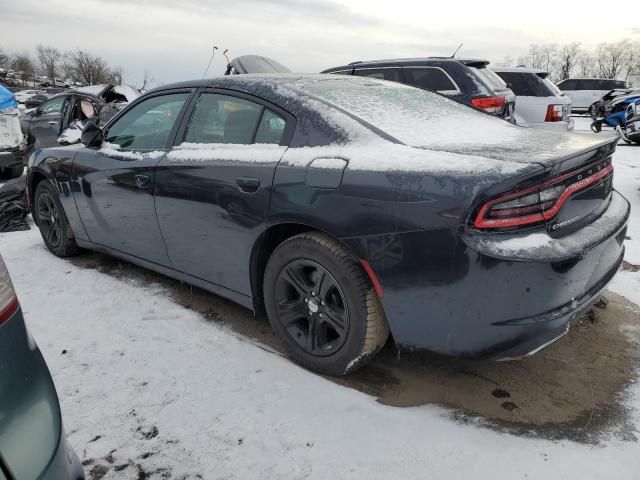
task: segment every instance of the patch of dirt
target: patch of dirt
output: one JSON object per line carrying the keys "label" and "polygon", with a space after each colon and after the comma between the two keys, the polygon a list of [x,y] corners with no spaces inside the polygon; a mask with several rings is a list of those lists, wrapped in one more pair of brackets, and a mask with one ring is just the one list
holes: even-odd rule
{"label": "patch of dirt", "polygon": [[[606,293],[607,300],[581,318],[573,321],[568,335],[532,357],[512,362],[492,362],[445,357],[427,353],[398,351],[390,342],[372,362],[347,377],[326,377],[331,381],[376,396],[381,404],[400,407],[434,404],[448,407],[451,416],[461,422],[472,422],[516,434],[556,439],[568,438],[579,441],[594,442],[604,433],[612,433],[624,440],[636,440],[636,432],[623,405],[625,386],[635,378],[640,354],[640,311],[638,306],[612,293]],[[210,293],[101,254],[88,253],[71,259],[76,266],[96,269],[122,279],[158,285],[180,304],[202,314],[207,321],[228,326],[231,330],[256,341],[258,346],[282,354],[282,350],[272,333],[267,319]]]}
{"label": "patch of dirt", "polygon": [[636,272],[640,271],[640,266],[633,264],[623,260],[621,268],[624,271]]}

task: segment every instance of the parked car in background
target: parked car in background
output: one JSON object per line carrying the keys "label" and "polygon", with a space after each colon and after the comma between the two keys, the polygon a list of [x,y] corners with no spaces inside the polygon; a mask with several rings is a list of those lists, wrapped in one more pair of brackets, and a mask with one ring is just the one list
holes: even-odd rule
{"label": "parked car in background", "polygon": [[44,148],[62,144],[71,144],[79,141],[82,129],[86,121],[94,118],[103,124],[107,121],[131,101],[140,95],[138,91],[129,86],[97,85],[98,86],[83,87],[60,94],[41,104],[34,110],[25,113],[21,120],[22,131],[27,136],[27,153],[30,154],[35,148]]}
{"label": "parked car in background", "polygon": [[571,98],[572,106],[572,111],[582,113],[586,112],[593,103],[599,100],[609,91],[615,89],[624,89],[628,87],[625,82],[620,80],[610,79],[578,78],[561,80],[556,86],[564,93]]}
{"label": "parked car in background", "polygon": [[344,66],[336,67],[325,70],[322,73],[360,76],[394,81],[437,92],[489,113],[512,121],[515,107],[515,95],[501,78],[488,68],[489,61],[480,59],[464,59],[429,57],[404,59],[369,61],[357,61]]}
{"label": "parked car in background", "polygon": [[15,93],[16,100],[20,103],[25,103],[29,98],[34,96],[38,94],[38,90],[22,90]]}
{"label": "parked car in background", "polygon": [[385,344],[390,330],[396,344],[445,354],[503,359],[533,354],[566,333],[571,320],[595,302],[622,262],[629,203],[612,188],[612,157],[618,138],[522,128],[425,89],[356,75],[229,75],[164,86],[141,96],[101,129],[89,122],[82,135],[82,146],[47,148],[32,155],[26,181],[33,214],[48,249],[57,256],[70,256],[84,248],[104,252],[217,293],[256,311],[265,307],[275,334],[294,358],[306,367],[328,374],[346,374],[369,360]]}
{"label": "parked car in background", "polygon": [[560,91],[548,78],[548,72],[520,67],[514,68],[492,68],[509,86],[516,96],[516,102],[514,116],[516,124],[526,127],[557,129],[567,131],[573,130],[574,122],[571,118],[571,99]]}
{"label": "parked car in background", "polygon": [[45,102],[49,100],[49,96],[45,95],[39,93],[39,94],[33,96],[27,99],[24,104],[27,109],[37,108],[39,106]]}
{"label": "parked car in background", "polygon": [[44,359],[34,340],[26,327],[21,308],[4,261],[0,255],[0,480],[81,480],[85,478],[78,458],[66,440],[59,403],[54,384]]}

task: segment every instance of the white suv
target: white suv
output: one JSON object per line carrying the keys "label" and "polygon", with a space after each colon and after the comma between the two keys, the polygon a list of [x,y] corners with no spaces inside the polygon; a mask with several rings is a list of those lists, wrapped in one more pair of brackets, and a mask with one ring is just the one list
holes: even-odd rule
{"label": "white suv", "polygon": [[572,103],[570,98],[562,93],[548,78],[548,72],[520,67],[514,68],[493,68],[494,72],[502,78],[516,95],[515,112],[514,116],[516,124],[527,127],[556,129],[561,130],[573,130],[574,122],[571,118]]}
{"label": "white suv", "polygon": [[577,78],[575,79],[567,79],[563,80],[557,84],[558,88],[571,98],[574,112],[586,112],[593,103],[601,99],[609,91],[615,89],[623,89],[627,88],[625,81],[610,79],[583,79]]}

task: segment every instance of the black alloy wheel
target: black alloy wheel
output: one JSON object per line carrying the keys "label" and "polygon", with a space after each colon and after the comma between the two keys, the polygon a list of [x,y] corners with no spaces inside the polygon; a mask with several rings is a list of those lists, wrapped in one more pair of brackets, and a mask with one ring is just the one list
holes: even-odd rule
{"label": "black alloy wheel", "polygon": [[59,247],[61,243],[63,234],[59,211],[54,201],[49,192],[42,192],[38,197],[36,206],[37,222],[43,236],[48,246],[55,248]]}
{"label": "black alloy wheel", "polygon": [[288,263],[277,276],[275,288],[278,319],[285,331],[299,347],[314,356],[330,355],[339,350],[345,343],[349,328],[349,313],[344,294],[334,277],[323,267],[314,261],[306,259],[297,259]]}
{"label": "black alloy wheel", "polygon": [[389,336],[389,328],[377,293],[359,260],[338,241],[323,233],[311,231],[299,234],[289,238],[276,247],[268,259],[263,280],[263,298],[271,326],[276,336],[294,360],[307,368],[324,374],[343,375],[355,370],[375,356]]}
{"label": "black alloy wheel", "polygon": [[65,257],[73,255],[79,252],[79,248],[75,240],[72,230],[59,199],[57,189],[46,180],[42,180],[37,186],[35,191],[33,208],[34,218],[37,224],[43,239],[48,249],[57,256],[61,257]]}

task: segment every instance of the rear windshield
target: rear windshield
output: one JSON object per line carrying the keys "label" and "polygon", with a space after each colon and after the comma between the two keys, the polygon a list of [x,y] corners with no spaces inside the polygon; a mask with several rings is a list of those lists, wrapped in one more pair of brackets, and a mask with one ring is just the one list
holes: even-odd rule
{"label": "rear windshield", "polygon": [[[460,125],[473,129],[491,128],[494,122],[506,125],[511,125],[493,116],[480,112],[437,93],[403,84],[359,77],[336,77],[334,79],[310,80],[304,79],[289,85],[306,92],[347,111],[408,145],[422,145],[428,140],[432,143],[436,140],[446,141],[450,138],[433,138],[432,131],[441,133],[449,130],[453,136],[460,137]],[[443,124],[451,125],[448,130]]]}
{"label": "rear windshield", "polygon": [[510,86],[512,91],[518,96],[541,97],[547,97],[556,95],[555,91],[551,89],[547,83],[535,73],[529,72],[498,72],[497,74]]}
{"label": "rear windshield", "polygon": [[507,90],[507,85],[496,73],[489,69],[484,67],[480,68],[471,66],[472,67],[468,67],[481,78],[493,91]]}

